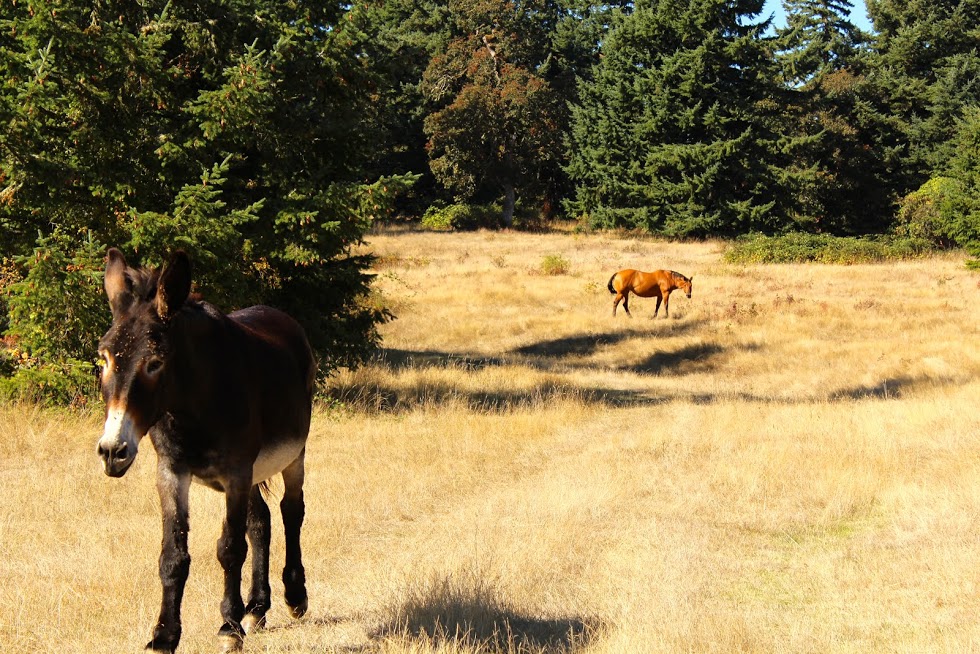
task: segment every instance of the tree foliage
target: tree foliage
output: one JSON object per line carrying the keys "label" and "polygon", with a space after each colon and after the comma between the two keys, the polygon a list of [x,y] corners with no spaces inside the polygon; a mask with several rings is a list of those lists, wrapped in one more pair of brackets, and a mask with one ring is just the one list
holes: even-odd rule
{"label": "tree foliage", "polygon": [[[38,246],[56,261],[72,256],[71,242],[89,233],[95,243],[118,245],[145,264],[158,264],[173,248],[187,249],[195,264],[196,280],[205,296],[227,309],[254,302],[276,303],[303,320],[324,358],[323,370],[359,361],[377,339],[376,326],[388,318],[383,310],[362,301],[368,289],[367,258],[353,253],[369,224],[390,209],[393,195],[411,182],[413,175],[367,178],[377,114],[372,96],[378,74],[358,57],[365,35],[357,15],[339,3],[240,1],[234,2],[133,2],[32,1],[5,4],[0,24],[0,122],[0,219],[3,229],[2,255],[9,259]],[[16,312],[23,286],[11,286],[10,337],[29,347],[30,315]],[[86,359],[79,343],[65,343],[59,356]],[[50,296],[50,311],[69,313],[65,298]],[[93,342],[99,336],[86,329],[79,337]],[[56,353],[38,350],[31,355],[53,357]]]}
{"label": "tree foliage", "polygon": [[578,189],[570,210],[586,216],[594,225],[636,227],[673,235],[733,234],[751,230],[778,231],[791,225],[795,210],[794,185],[799,184],[801,172],[788,165],[798,144],[785,130],[780,117],[782,90],[778,87],[770,51],[761,35],[768,25],[750,21],[762,10],[762,3],[752,0],[738,2],[669,0],[655,3],[637,3],[632,13],[621,12],[603,43],[602,57],[589,81],[582,81],[578,104],[573,108],[570,138],[571,159],[568,170]]}
{"label": "tree foliage", "polygon": [[539,70],[548,52],[548,34],[543,29],[555,12],[548,2],[515,2],[508,0],[459,1],[449,3],[456,34],[444,51],[431,59],[424,76],[422,89],[431,110],[425,121],[431,167],[437,179],[461,199],[504,195],[502,223],[512,225],[517,192],[539,197],[545,194],[549,178],[557,169],[562,117],[561,99]]}

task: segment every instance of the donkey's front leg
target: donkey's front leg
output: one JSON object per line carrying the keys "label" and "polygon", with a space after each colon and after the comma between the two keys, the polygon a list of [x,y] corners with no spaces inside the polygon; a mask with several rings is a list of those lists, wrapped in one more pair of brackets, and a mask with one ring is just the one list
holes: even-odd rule
{"label": "donkey's front leg", "polygon": [[190,561],[187,542],[189,526],[188,515],[190,475],[188,471],[179,469],[164,457],[160,457],[158,465],[157,486],[161,504],[163,528],[162,548],[159,563],[159,574],[163,589],[160,615],[151,640],[145,648],[151,652],[172,653],[177,648],[181,635],[180,608],[185,585],[189,573]]}
{"label": "donkey's front leg", "polygon": [[218,634],[219,647],[225,652],[241,650],[245,633],[241,624],[245,609],[241,594],[242,567],[247,554],[246,531],[249,495],[251,484],[251,469],[245,475],[227,481],[225,490],[226,506],[226,515],[222,534],[217,544],[217,555],[224,572],[224,595],[221,604],[221,612],[224,622]]}

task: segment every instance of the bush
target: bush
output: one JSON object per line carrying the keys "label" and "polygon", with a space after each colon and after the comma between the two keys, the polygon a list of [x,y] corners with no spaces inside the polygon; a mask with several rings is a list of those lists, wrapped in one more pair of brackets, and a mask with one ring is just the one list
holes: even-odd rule
{"label": "bush", "polygon": [[446,206],[433,205],[425,213],[421,222],[423,228],[441,231],[460,230],[472,230],[482,228],[499,228],[501,224],[501,208],[490,205],[479,205],[454,204]]}
{"label": "bush", "polygon": [[110,314],[102,289],[104,247],[92,238],[73,238],[61,232],[39,237],[33,253],[15,260],[24,273],[24,278],[9,285],[6,290],[9,313],[9,325],[5,333],[6,368],[17,367],[13,373],[1,381],[0,394],[10,398],[53,403],[78,403],[95,389],[94,379],[98,340],[108,327]]}
{"label": "bush", "polygon": [[962,211],[963,186],[958,180],[948,177],[934,177],[924,184],[917,190],[907,195],[901,200],[897,218],[898,224],[895,233],[905,237],[925,240],[939,247],[948,248],[958,246],[955,236],[957,219]]}
{"label": "bush", "polygon": [[810,262],[832,264],[852,264],[911,259],[923,256],[932,250],[930,243],[922,239],[891,237],[868,238],[842,237],[820,234],[790,233],[781,236],[747,235],[735,240],[725,252],[724,259],[730,263],[803,263]]}
{"label": "bush", "polygon": [[570,269],[570,263],[566,258],[561,255],[546,255],[542,261],[541,268],[543,274],[555,276],[567,274]]}
{"label": "bush", "polygon": [[0,378],[0,398],[8,400],[52,406],[81,406],[87,404],[94,396],[97,389],[97,380],[94,364],[89,361],[71,360],[47,362],[34,358],[18,361],[20,366],[11,376]]}

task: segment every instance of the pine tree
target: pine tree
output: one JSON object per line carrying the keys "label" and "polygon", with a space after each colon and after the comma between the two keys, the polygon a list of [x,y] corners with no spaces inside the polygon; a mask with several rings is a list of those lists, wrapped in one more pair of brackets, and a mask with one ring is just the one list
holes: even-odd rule
{"label": "pine tree", "polygon": [[797,211],[795,190],[806,173],[790,166],[801,141],[785,136],[781,116],[782,96],[768,46],[762,35],[768,24],[749,20],[762,10],[762,1],[667,0],[637,3],[632,13],[620,12],[602,46],[602,57],[589,80],[582,81],[579,100],[573,110],[568,173],[576,185],[576,196],[568,208],[598,226],[628,226],[674,235],[735,234],[754,230],[777,231],[790,226]]}
{"label": "pine tree", "polygon": [[[33,250],[35,241],[50,248],[67,248],[65,240],[48,238],[55,233],[77,240],[87,233],[98,247],[117,245],[145,264],[159,264],[172,248],[181,247],[191,254],[202,292],[225,309],[259,301],[284,307],[302,320],[324,358],[321,370],[362,360],[378,338],[376,326],[388,318],[384,310],[362,301],[368,291],[370,258],[354,251],[372,220],[390,209],[393,194],[411,182],[412,176],[370,177],[377,143],[371,138],[380,119],[374,95],[384,72],[371,67],[363,15],[341,3],[310,2],[150,0],[138,3],[109,0],[94,5],[76,0],[38,1],[5,4],[0,24],[0,176],[0,257],[8,261]],[[62,251],[53,260],[72,261],[72,252]],[[10,329],[25,334],[25,325],[9,324]]]}
{"label": "pine tree", "polygon": [[890,193],[886,165],[875,146],[875,136],[882,123],[882,118],[862,109],[861,99],[867,43],[871,37],[857,28],[848,18],[853,6],[848,0],[788,0],[784,2],[788,26],[776,32],[777,60],[784,85],[789,93],[786,113],[796,134],[810,138],[808,145],[797,153],[800,167],[811,169],[812,175],[801,189],[800,226],[809,230],[844,234],[879,232],[889,221],[894,198]]}
{"label": "pine tree", "polygon": [[777,31],[777,42],[781,50],[779,58],[785,82],[792,87],[804,87],[814,79],[841,70],[856,69],[861,44],[870,39],[848,19],[854,4],[848,0],[782,0],[787,19],[787,26]]}
{"label": "pine tree", "polygon": [[896,149],[893,170],[900,194],[917,187],[931,175],[941,170],[954,152],[952,145],[957,121],[966,107],[980,105],[980,0],[933,0],[929,2],[898,0],[867,0],[867,9],[877,33],[868,78],[873,87],[868,98],[877,111],[890,117],[899,136],[890,140]]}

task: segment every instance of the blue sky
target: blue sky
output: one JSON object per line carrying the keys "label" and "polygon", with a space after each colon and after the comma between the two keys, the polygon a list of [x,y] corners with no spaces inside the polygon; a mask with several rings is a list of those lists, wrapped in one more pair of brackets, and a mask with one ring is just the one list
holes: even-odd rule
{"label": "blue sky", "polygon": [[[866,31],[871,31],[871,25],[866,13],[864,0],[851,0],[854,8],[851,15],[851,20],[857,27]],[[774,23],[778,26],[786,25],[781,0],[766,0],[763,16],[767,16],[771,13],[775,15]]]}

